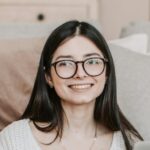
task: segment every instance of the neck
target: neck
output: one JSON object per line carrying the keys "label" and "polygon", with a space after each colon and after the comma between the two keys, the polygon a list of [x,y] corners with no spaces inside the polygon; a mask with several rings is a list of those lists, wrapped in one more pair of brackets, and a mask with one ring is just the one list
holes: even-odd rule
{"label": "neck", "polygon": [[93,116],[94,106],[95,102],[94,102],[91,104],[78,105],[74,105],[63,102],[62,101],[62,105],[65,112],[64,119],[64,135],[69,135],[73,134],[77,136],[80,136],[93,137],[95,133],[96,127],[96,123],[94,121]]}

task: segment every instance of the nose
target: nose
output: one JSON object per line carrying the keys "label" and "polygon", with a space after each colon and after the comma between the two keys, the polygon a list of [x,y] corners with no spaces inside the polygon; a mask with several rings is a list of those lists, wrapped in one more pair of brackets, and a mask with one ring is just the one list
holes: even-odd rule
{"label": "nose", "polygon": [[83,67],[83,63],[79,62],[77,64],[77,68],[76,72],[74,76],[74,78],[83,78],[87,76],[86,72],[85,72]]}

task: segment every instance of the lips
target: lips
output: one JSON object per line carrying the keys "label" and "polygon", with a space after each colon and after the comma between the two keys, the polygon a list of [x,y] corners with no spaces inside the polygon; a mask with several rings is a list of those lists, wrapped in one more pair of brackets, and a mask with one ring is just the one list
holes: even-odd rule
{"label": "lips", "polygon": [[68,86],[72,89],[79,90],[81,90],[88,89],[92,87],[94,85],[89,83],[87,84],[73,84]]}

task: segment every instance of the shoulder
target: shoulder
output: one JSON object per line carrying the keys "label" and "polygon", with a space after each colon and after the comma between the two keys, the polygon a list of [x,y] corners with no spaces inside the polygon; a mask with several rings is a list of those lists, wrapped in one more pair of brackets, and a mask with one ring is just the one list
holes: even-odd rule
{"label": "shoulder", "polygon": [[7,134],[11,135],[13,133],[18,133],[20,130],[25,131],[21,129],[27,128],[28,120],[29,119],[22,119],[24,120],[14,121],[14,122],[10,124],[6,127],[0,132],[0,136],[7,135]]}
{"label": "shoulder", "polygon": [[141,141],[138,137],[129,131],[126,132],[126,133],[131,145],[134,146],[136,143]]}
{"label": "shoulder", "polygon": [[[121,131],[115,131],[113,137],[113,141],[112,145],[113,149],[110,150],[122,150],[126,149],[125,142],[122,134]],[[127,138],[129,139],[130,144],[134,147],[135,144],[140,141],[140,139],[132,133],[130,131],[126,131]]]}
{"label": "shoulder", "polygon": [[22,143],[26,135],[28,128],[28,121],[27,119],[23,119],[23,120],[16,121],[12,123],[3,129],[0,133],[0,146],[5,147],[5,149],[11,149],[14,145],[14,148],[16,144],[17,146],[17,143]]}
{"label": "shoulder", "polygon": [[111,150],[125,150],[125,145],[123,137],[121,131],[115,131],[113,135],[112,146],[111,145]]}

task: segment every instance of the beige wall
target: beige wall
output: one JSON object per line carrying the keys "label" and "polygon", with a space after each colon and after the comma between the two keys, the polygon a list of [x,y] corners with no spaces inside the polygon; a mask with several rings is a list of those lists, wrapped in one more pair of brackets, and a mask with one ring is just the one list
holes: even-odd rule
{"label": "beige wall", "polygon": [[50,22],[55,21],[61,19],[67,19],[74,18],[81,19],[81,20],[86,18],[91,20],[95,19],[99,21],[103,29],[104,34],[107,39],[115,39],[119,37],[120,32],[123,27],[134,21],[143,21],[149,20],[150,12],[149,2],[150,0],[74,0],[19,0],[0,0],[0,23],[3,22],[26,22],[30,23],[35,22],[39,22],[38,18],[39,14],[43,14],[46,18],[41,22]]}
{"label": "beige wall", "polygon": [[104,31],[105,35],[108,39],[113,39],[118,37],[120,33],[121,28],[129,24],[130,22],[135,21],[143,21],[148,20],[150,15],[149,12],[149,0],[99,0],[99,7],[100,21]]}

